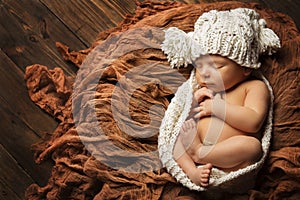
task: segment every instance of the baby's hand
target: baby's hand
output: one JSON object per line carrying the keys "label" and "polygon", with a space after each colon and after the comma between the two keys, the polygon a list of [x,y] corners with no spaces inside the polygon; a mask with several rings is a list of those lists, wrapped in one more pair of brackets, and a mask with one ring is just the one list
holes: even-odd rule
{"label": "baby's hand", "polygon": [[207,87],[203,87],[201,88],[196,91],[195,90],[194,97],[194,101],[196,101],[198,103],[202,102],[205,98],[209,98],[212,99],[213,97],[213,91],[207,88]]}
{"label": "baby's hand", "polygon": [[210,99],[206,99],[200,103],[199,106],[193,109],[193,112],[197,114],[194,115],[194,118],[198,118],[197,119],[209,116],[211,116],[212,112],[211,106],[212,108],[212,101],[214,100]]}
{"label": "baby's hand", "polygon": [[217,105],[221,102],[219,101],[224,101],[221,98],[220,94],[216,94],[215,97],[208,99],[206,99],[200,103],[199,102],[199,106],[193,109],[193,112],[197,114],[194,115],[194,118],[201,118],[205,117],[210,116],[213,114],[213,110],[218,109],[219,106]]}

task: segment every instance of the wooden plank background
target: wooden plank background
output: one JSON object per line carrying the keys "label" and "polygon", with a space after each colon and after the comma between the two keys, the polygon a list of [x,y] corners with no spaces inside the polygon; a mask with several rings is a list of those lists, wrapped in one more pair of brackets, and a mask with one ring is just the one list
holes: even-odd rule
{"label": "wooden plank background", "polygon": [[[61,67],[67,75],[72,75],[76,74],[76,67],[63,60],[54,43],[58,41],[67,45],[73,50],[81,50],[90,46],[99,32],[115,26],[128,14],[133,14],[136,6],[134,0],[18,0],[0,0],[0,96],[0,169],[0,199],[11,200],[24,199],[24,191],[31,183],[36,183],[42,186],[46,184],[51,172],[52,162],[48,161],[38,165],[34,164],[33,155],[30,149],[31,145],[39,140],[46,133],[52,133],[57,126],[57,122],[38,108],[29,98],[24,80],[24,74],[26,66],[34,64],[42,64],[50,68]],[[255,0],[258,2],[277,11],[283,12],[290,15],[300,28],[300,0]],[[180,2],[188,3],[209,2],[217,2],[217,0],[181,0]],[[249,0],[243,0],[243,2],[254,2]]]}

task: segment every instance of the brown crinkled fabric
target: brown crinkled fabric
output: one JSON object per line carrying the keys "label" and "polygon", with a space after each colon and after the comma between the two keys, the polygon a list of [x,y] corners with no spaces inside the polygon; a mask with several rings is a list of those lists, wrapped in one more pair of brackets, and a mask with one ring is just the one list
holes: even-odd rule
{"label": "brown crinkled fabric", "polygon": [[[39,143],[34,145],[36,163],[51,157],[55,162],[51,176],[46,186],[31,185],[26,192],[26,199],[219,199],[298,199],[300,188],[300,167],[299,106],[300,36],[292,19],[285,15],[256,5],[237,2],[228,2],[190,5],[163,2],[157,3],[146,2],[138,5],[135,15],[128,17],[117,27],[101,33],[93,45],[88,49],[77,52],[69,52],[67,47],[57,42],[57,44],[65,59],[70,61],[81,67],[75,77],[66,76],[60,68],[50,70],[45,66],[37,65],[27,66],[25,78],[30,97],[39,106],[61,122],[56,130]],[[191,191],[177,183],[161,166],[157,152],[157,139],[159,126],[165,110],[178,87],[189,77],[191,67],[179,70],[170,68],[165,56],[159,48],[163,35],[162,28],[174,26],[186,31],[191,31],[196,20],[203,12],[213,9],[223,10],[238,7],[249,7],[257,10],[281,39],[282,49],[271,57],[262,58],[263,72],[273,87],[275,97],[274,128],[271,148],[269,156],[257,179],[256,187],[242,195],[223,193],[213,194]]]}

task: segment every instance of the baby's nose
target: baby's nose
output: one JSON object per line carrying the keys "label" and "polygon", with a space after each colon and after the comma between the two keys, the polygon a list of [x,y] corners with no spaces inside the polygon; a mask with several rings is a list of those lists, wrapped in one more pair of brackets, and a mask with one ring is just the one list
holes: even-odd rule
{"label": "baby's nose", "polygon": [[209,68],[207,67],[202,67],[200,70],[200,75],[205,78],[206,78],[210,77],[211,73]]}

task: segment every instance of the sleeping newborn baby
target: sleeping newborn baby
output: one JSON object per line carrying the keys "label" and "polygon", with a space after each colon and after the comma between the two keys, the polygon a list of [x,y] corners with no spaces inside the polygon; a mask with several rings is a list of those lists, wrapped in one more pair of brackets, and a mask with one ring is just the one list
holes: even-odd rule
{"label": "sleeping newborn baby", "polygon": [[[253,164],[262,158],[263,153],[261,141],[262,135],[261,130],[269,110],[270,104],[270,86],[253,75],[260,66],[259,56],[264,53],[272,53],[280,47],[280,41],[278,37],[271,29],[267,28],[264,20],[254,10],[245,8],[240,8],[227,11],[219,11],[213,10],[200,16],[195,24],[194,32],[188,33],[183,40],[177,39],[186,33],[174,27],[167,30],[165,39],[161,49],[167,54],[173,68],[193,63],[196,83],[193,94],[192,105],[187,118],[181,127],[173,149],[173,157],[186,175],[194,184],[204,187],[208,186],[211,173],[213,166],[225,172],[235,171]],[[180,44],[183,49],[179,52],[173,46],[176,41],[189,41],[184,44]],[[186,55],[178,59],[178,55]]]}
{"label": "sleeping newborn baby", "polygon": [[[194,105],[192,109],[194,119],[190,119],[185,122],[182,127],[174,149],[174,157],[178,163],[192,181],[196,184],[207,186],[212,165],[224,171],[231,171],[254,163],[260,158],[262,154],[259,131],[267,114],[269,101],[269,94],[268,89],[264,82],[251,76],[251,70],[241,66],[235,62],[225,57],[217,55],[202,56],[195,61],[196,73],[196,79],[200,87],[194,94]],[[196,167],[196,164],[206,164],[200,168]]]}

